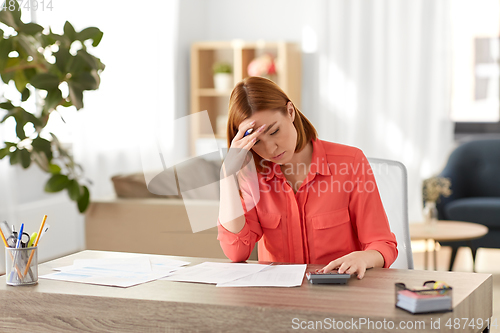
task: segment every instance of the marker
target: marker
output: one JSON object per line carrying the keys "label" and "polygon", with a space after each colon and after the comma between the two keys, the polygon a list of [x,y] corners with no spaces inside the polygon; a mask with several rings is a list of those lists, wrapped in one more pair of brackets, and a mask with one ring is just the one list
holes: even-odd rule
{"label": "marker", "polygon": [[33,232],[28,243],[28,247],[32,247],[35,241],[37,236],[37,232]]}

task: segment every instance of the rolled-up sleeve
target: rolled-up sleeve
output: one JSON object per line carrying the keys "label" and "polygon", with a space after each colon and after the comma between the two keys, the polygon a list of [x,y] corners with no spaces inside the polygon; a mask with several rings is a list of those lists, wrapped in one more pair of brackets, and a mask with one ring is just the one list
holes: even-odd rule
{"label": "rolled-up sleeve", "polygon": [[384,259],[384,268],[388,268],[396,259],[398,254],[396,236],[391,232],[387,216],[384,209],[372,170],[368,161],[364,154],[359,150],[355,156],[353,164],[353,176],[352,180],[355,185],[351,194],[349,209],[350,217],[356,230],[362,250],[375,250],[381,253]]}
{"label": "rolled-up sleeve", "polygon": [[244,213],[245,221],[244,227],[237,233],[233,233],[224,228],[218,219],[218,236],[217,238],[220,242],[221,247],[225,255],[233,262],[243,262],[247,260],[252,252],[256,242],[260,240],[263,232],[256,211],[256,203],[258,202],[259,194],[258,182],[253,181],[251,184],[243,171],[238,174],[238,181],[241,194],[240,198]]}

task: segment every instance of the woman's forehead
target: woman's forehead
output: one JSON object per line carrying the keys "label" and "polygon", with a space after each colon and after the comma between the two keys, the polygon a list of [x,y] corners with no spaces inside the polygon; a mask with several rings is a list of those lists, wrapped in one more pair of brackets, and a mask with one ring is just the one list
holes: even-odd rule
{"label": "woman's forehead", "polygon": [[270,122],[279,121],[283,116],[282,112],[278,110],[267,110],[263,111],[258,111],[252,114],[249,118],[245,119],[247,121],[254,121],[255,119],[256,125],[261,124],[265,124],[263,123],[269,124]]}

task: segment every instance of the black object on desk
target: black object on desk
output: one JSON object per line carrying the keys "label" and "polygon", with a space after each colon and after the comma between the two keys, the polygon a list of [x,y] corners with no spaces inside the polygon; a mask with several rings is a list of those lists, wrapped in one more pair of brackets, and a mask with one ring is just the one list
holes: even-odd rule
{"label": "black object on desk", "polygon": [[309,282],[313,284],[346,284],[349,279],[351,275],[349,274],[339,274],[338,272],[334,271],[335,272],[326,273],[322,273],[310,272],[306,273],[306,276]]}

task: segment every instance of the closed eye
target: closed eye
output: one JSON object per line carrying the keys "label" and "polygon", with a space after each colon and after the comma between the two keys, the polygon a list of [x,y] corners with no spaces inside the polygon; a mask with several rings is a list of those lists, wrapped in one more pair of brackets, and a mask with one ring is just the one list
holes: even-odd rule
{"label": "closed eye", "polygon": [[[274,135],[275,134],[279,131],[279,127],[278,129],[275,129],[277,130],[272,133],[269,135]],[[259,143],[260,141],[261,140],[257,140],[254,145]]]}

